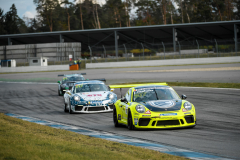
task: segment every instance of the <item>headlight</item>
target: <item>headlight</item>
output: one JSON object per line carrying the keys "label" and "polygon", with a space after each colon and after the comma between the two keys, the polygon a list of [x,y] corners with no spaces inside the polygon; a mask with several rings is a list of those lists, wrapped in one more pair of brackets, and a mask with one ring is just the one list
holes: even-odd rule
{"label": "headlight", "polygon": [[114,95],[113,94],[109,94],[109,99],[113,99],[114,97]]}
{"label": "headlight", "polygon": [[74,96],[74,100],[76,101],[79,101],[80,99],[80,97],[78,96]]}
{"label": "headlight", "polygon": [[192,107],[191,103],[187,102],[184,103],[184,108],[187,110],[191,110],[192,108]]}
{"label": "headlight", "polygon": [[145,107],[141,105],[137,105],[136,107],[136,111],[140,113],[145,113]]}

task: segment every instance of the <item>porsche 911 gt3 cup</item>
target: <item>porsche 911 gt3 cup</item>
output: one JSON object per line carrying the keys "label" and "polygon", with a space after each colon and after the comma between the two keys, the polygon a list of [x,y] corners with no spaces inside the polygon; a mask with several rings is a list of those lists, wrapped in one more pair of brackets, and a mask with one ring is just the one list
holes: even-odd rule
{"label": "porsche 911 gt3 cup", "polygon": [[70,89],[72,90],[67,90],[64,95],[64,102],[65,106],[64,110],[65,112],[74,113],[91,113],[104,112],[108,112],[113,110],[113,105],[117,99],[117,95],[109,90],[109,87],[105,85],[102,81],[93,80],[91,81],[84,81],[76,82],[72,88]]}
{"label": "porsche 911 gt3 cup", "polygon": [[158,83],[148,85],[144,84],[122,85],[110,85],[110,88],[127,88],[132,87],[127,92],[124,97],[116,101],[114,105],[113,112],[113,121],[116,128],[120,124],[126,125],[131,130],[136,128],[141,129],[149,129],[147,128],[156,129],[175,128],[190,127],[194,127],[196,124],[196,114],[194,105],[186,100],[187,97],[184,95],[180,98],[173,88],[166,85],[166,83]]}
{"label": "porsche 911 gt3 cup", "polygon": [[62,79],[62,81],[58,81],[59,85],[58,86],[58,94],[59,96],[64,95],[64,94],[66,90],[66,88],[71,89],[73,85],[75,82],[85,80],[85,78],[81,75],[86,75],[86,73],[79,73],[81,74],[77,74],[61,75],[57,75],[60,76],[65,76]]}

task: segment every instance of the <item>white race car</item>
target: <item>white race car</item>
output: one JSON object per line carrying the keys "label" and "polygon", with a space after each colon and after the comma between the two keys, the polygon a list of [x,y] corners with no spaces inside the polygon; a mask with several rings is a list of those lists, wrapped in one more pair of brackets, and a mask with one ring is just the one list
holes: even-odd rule
{"label": "white race car", "polygon": [[109,90],[109,87],[104,84],[104,82],[96,80],[91,80],[93,81],[84,81],[76,82],[71,89],[72,90],[67,90],[64,95],[64,103],[65,107],[64,110],[65,112],[74,113],[89,113],[106,112],[113,111],[113,105],[116,101],[117,99],[117,95]]}

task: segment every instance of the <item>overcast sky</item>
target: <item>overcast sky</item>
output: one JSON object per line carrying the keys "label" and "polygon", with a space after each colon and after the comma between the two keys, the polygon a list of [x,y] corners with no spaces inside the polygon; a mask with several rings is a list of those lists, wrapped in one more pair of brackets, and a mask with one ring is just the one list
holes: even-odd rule
{"label": "overcast sky", "polygon": [[[0,0],[0,8],[4,10],[4,14],[10,10],[10,8],[12,5],[14,3],[17,9],[18,16],[21,18],[23,18],[24,14],[26,17],[33,18],[37,14],[36,10],[36,6],[34,5],[33,0]],[[105,3],[105,0],[98,0],[98,2]],[[72,2],[74,1],[72,0],[68,0]]]}

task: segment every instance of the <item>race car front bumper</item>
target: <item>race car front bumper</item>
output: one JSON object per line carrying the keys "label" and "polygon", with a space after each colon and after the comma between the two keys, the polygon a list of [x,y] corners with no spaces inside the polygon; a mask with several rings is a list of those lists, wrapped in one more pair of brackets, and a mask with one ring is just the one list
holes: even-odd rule
{"label": "race car front bumper", "polygon": [[153,116],[149,115],[139,116],[134,116],[133,122],[135,126],[135,128],[150,128],[154,129],[154,128],[158,129],[175,128],[188,127],[192,127],[196,125],[196,119],[194,114],[181,114],[177,116],[170,116],[166,117],[162,116]]}
{"label": "race car front bumper", "polygon": [[112,105],[110,104],[106,105],[100,106],[93,106],[85,105],[87,106],[81,105],[76,105],[71,107],[73,112],[80,113],[94,113],[105,112],[109,112],[113,111],[113,103]]}

